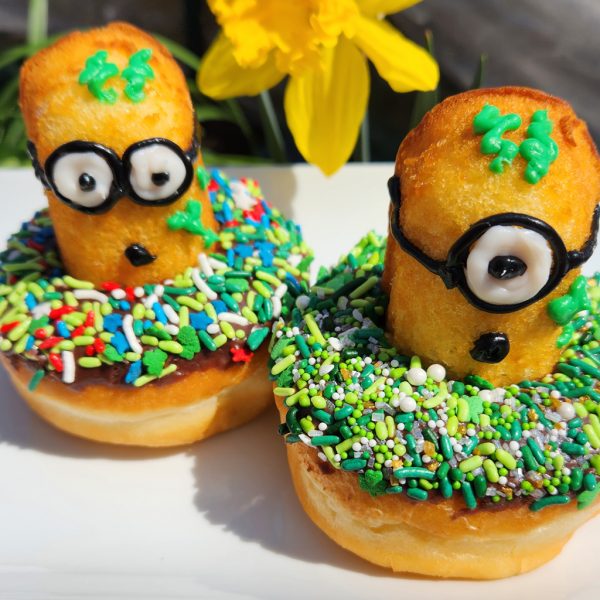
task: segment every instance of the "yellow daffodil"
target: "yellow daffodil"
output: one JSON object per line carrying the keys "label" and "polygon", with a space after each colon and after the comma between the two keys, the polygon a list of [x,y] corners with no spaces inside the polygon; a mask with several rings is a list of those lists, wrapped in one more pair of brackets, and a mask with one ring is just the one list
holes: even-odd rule
{"label": "yellow daffodil", "polygon": [[204,94],[215,99],[257,94],[272,87],[289,75],[284,101],[287,122],[299,150],[307,161],[316,165],[326,174],[332,174],[347,161],[355,146],[367,106],[370,86],[367,56],[380,74],[396,92],[435,90],[439,77],[438,65],[425,50],[407,39],[381,17],[416,4],[420,0],[208,0],[209,6],[223,29],[205,55],[198,73],[198,84]]}

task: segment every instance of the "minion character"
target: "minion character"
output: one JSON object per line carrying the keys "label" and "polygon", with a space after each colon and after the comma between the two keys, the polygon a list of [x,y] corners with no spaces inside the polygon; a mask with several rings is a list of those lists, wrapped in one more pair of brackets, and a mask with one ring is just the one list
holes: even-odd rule
{"label": "minion character", "polygon": [[386,324],[396,348],[445,365],[454,378],[475,373],[499,385],[540,377],[549,372],[561,354],[556,341],[562,331],[548,307],[577,293],[579,268],[591,255],[596,242],[600,188],[600,161],[586,126],[567,103],[544,93],[526,88],[509,87],[468,92],[451,98],[436,106],[404,140],[397,154],[394,177],[390,181],[390,230],[383,281],[390,297]]}
{"label": "minion character", "polygon": [[[72,33],[27,61],[21,72],[20,100],[37,174],[46,188],[50,214],[67,271],[73,276],[97,284],[113,281],[132,286],[164,280],[196,263],[197,254],[211,241],[204,235],[190,235],[189,221],[195,221],[193,233],[204,234],[216,225],[207,194],[200,187],[195,174],[196,167],[202,164],[193,108],[184,76],[167,50],[154,39],[131,25],[115,23],[101,29]],[[186,203],[192,197],[196,203],[186,213]]]}

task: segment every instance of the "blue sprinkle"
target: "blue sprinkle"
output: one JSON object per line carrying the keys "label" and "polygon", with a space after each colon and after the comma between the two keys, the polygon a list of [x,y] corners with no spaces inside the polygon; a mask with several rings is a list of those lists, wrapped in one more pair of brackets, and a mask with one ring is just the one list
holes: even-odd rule
{"label": "blue sprinkle", "polygon": [[61,337],[65,338],[69,338],[72,336],[71,335],[65,323],[61,320],[60,320],[55,323],[55,325],[57,332]]}
{"label": "blue sprinkle", "polygon": [[260,241],[255,244],[259,251],[259,256],[264,266],[268,267],[272,266],[273,262],[273,251],[275,247],[274,243],[266,242],[260,242]]}
{"label": "blue sprinkle", "polygon": [[110,342],[115,348],[119,354],[123,354],[128,351],[130,347],[128,342],[126,338],[123,333],[119,331],[113,335]]}
{"label": "blue sprinkle", "polygon": [[147,330],[152,328],[153,326],[154,328],[154,323],[148,319],[144,321],[144,330]]}
{"label": "blue sprinkle", "polygon": [[35,341],[35,339],[33,336],[29,335],[27,339],[25,347],[25,351],[27,351],[31,350],[34,345]]}
{"label": "blue sprinkle", "polygon": [[232,249],[228,249],[227,252],[227,263],[229,267],[233,267],[234,265],[235,254],[233,250]]}
{"label": "blue sprinkle", "polygon": [[158,321],[163,324],[167,324],[168,320],[162,307],[160,303],[156,302],[152,305],[152,310],[154,311],[157,321]]}
{"label": "blue sprinkle", "polygon": [[288,285],[288,287],[292,288],[296,293],[298,293],[302,292],[302,289],[297,281],[290,273],[286,273],[286,281]]}
{"label": "blue sprinkle", "polygon": [[223,312],[227,312],[227,307],[225,303],[223,301],[219,300],[213,300],[215,301],[211,301],[211,303],[215,309],[216,313],[219,314]]}
{"label": "blue sprinkle", "polygon": [[28,309],[31,310],[38,304],[35,297],[31,293],[27,293],[26,297],[25,298],[25,302],[27,306]]}
{"label": "blue sprinkle", "polygon": [[216,168],[211,171],[211,179],[221,187],[223,191],[230,195],[230,190],[228,182]]}
{"label": "blue sprinkle", "polygon": [[238,255],[239,256],[243,258],[251,257],[253,254],[254,250],[252,246],[244,244],[238,244],[235,248],[235,250]]}
{"label": "blue sprinkle", "polygon": [[114,333],[122,326],[123,316],[117,313],[112,313],[104,317],[104,326],[105,330],[111,333]]}
{"label": "blue sprinkle", "polygon": [[230,206],[226,203],[223,206],[223,212],[224,220],[225,222],[230,221],[233,219],[233,214]]}
{"label": "blue sprinkle", "polygon": [[132,363],[131,364],[127,373],[125,377],[125,381],[127,384],[131,384],[135,382],[140,376],[142,371],[142,362],[143,361],[139,360]]}
{"label": "blue sprinkle", "polygon": [[270,216],[272,214],[272,210],[271,208],[263,198],[262,200],[261,198],[260,203],[266,214]]}
{"label": "blue sprinkle", "polygon": [[207,326],[214,322],[205,312],[200,312],[198,313],[190,313],[189,316],[191,326],[196,330],[206,330]]}
{"label": "blue sprinkle", "polygon": [[125,311],[129,311],[131,308],[131,304],[127,301],[123,300],[119,302],[120,309]]}
{"label": "blue sprinkle", "polygon": [[266,214],[262,214],[260,219],[260,223],[262,227],[269,228],[271,224],[270,219]]}

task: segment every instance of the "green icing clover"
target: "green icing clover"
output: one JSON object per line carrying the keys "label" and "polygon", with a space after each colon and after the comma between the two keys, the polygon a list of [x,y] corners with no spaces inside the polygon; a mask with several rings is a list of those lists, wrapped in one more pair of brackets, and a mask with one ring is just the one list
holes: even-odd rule
{"label": "green icing clover", "polygon": [[549,302],[547,307],[547,311],[550,318],[558,324],[564,326],[568,324],[579,311],[591,309],[591,305],[587,291],[587,282],[585,276],[579,275],[574,281],[565,295],[554,299]]}
{"label": "green icing clover", "polygon": [[367,492],[373,497],[384,494],[386,493],[387,483],[384,479],[382,472],[368,469],[364,474],[359,474],[359,484],[360,488]]}
{"label": "green icing clover", "polygon": [[142,49],[131,55],[128,65],[121,73],[121,77],[128,82],[124,89],[124,93],[132,102],[137,103],[145,99],[144,87],[147,79],[154,79],[154,72],[148,63],[152,55],[152,49]]}
{"label": "green icing clover", "polygon": [[103,89],[106,81],[119,73],[118,67],[113,63],[107,62],[108,54],[106,50],[100,50],[86,60],[84,69],[80,73],[78,80],[80,84],[87,85],[88,90],[100,101],[110,104],[114,104],[118,98],[117,93],[113,88]]}
{"label": "green icing clover", "polygon": [[496,154],[497,156],[490,162],[489,169],[495,173],[503,173],[505,164],[511,164],[513,160],[519,153],[519,148],[514,142],[502,138],[502,135],[508,131],[517,130],[521,124],[521,118],[516,114],[512,113],[502,116],[499,109],[492,105],[486,104],[478,114],[474,117],[473,124],[474,129],[477,134],[484,134],[480,144],[481,152],[487,155]]}
{"label": "green icing clover", "polygon": [[555,141],[550,137],[553,127],[546,110],[538,110],[533,115],[527,131],[528,138],[522,142],[519,148],[520,155],[528,162],[525,172],[525,180],[533,185],[548,173],[551,163],[555,161],[558,155],[558,147]]}
{"label": "green icing clover", "polygon": [[201,218],[202,206],[200,202],[196,200],[190,199],[187,203],[184,211],[178,211],[167,218],[167,225],[172,230],[179,230],[183,229],[194,235],[198,235],[203,237],[206,247],[209,247],[217,241],[219,237],[214,231],[206,227],[202,223]]}
{"label": "green icing clover", "polygon": [[586,490],[577,495],[577,508],[580,510],[585,508],[592,504],[600,492],[600,485],[598,485],[592,490]]}
{"label": "green icing clover", "polygon": [[188,325],[180,328],[177,339],[183,347],[183,350],[180,355],[183,359],[191,360],[200,350],[200,346],[199,339],[193,327]]}
{"label": "green icing clover", "polygon": [[164,366],[168,357],[167,353],[159,348],[147,351],[143,354],[142,361],[145,366],[146,366],[148,374],[154,376],[159,376],[162,372]]}

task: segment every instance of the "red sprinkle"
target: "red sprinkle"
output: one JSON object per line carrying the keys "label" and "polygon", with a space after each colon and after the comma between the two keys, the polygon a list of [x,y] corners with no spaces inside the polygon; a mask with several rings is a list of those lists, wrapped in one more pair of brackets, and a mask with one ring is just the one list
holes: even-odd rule
{"label": "red sprinkle", "polygon": [[53,347],[62,341],[63,341],[64,338],[56,336],[50,336],[39,345],[40,350],[41,349],[48,349]]}
{"label": "red sprinkle", "polygon": [[120,288],[121,286],[117,283],[110,281],[106,281],[108,282],[103,282],[100,287],[104,290],[109,292]]}
{"label": "red sprinkle", "polygon": [[87,345],[85,351],[86,356],[94,356],[96,353],[96,351],[93,345]]}
{"label": "red sprinkle", "polygon": [[135,299],[134,288],[129,286],[127,287],[125,287],[125,291],[127,299],[131,302],[133,302]]}
{"label": "red sprinkle", "polygon": [[51,310],[49,313],[49,318],[52,320],[56,320],[60,318],[65,315],[69,314],[75,311],[75,307],[65,305],[65,306],[55,309]]}
{"label": "red sprinkle", "polygon": [[15,321],[4,324],[1,328],[0,326],[0,331],[1,333],[5,333],[12,330],[13,329],[18,325],[19,325],[20,321]]}
{"label": "red sprinkle", "polygon": [[38,339],[45,339],[49,336],[46,330],[42,328],[39,328],[34,331],[34,337]]}
{"label": "red sprinkle", "polygon": [[94,324],[95,316],[94,312],[90,310],[87,314],[86,319],[84,323],[84,327],[92,327]]}
{"label": "red sprinkle", "polygon": [[26,244],[28,247],[32,248],[41,252],[44,250],[44,246],[30,239],[31,240],[28,240]]}
{"label": "red sprinkle", "polygon": [[211,179],[207,187],[207,190],[210,191],[215,191],[219,190],[219,186],[217,182],[212,179]]}
{"label": "red sprinkle", "polygon": [[253,352],[248,351],[243,347],[234,347],[230,349],[232,357],[233,362],[249,362],[253,356]]}
{"label": "red sprinkle", "polygon": [[94,342],[94,347],[95,351],[99,354],[103,354],[106,349],[106,346],[104,342],[100,338],[96,338]]}
{"label": "red sprinkle", "polygon": [[79,336],[84,335],[85,327],[82,325],[81,325],[77,327],[72,331],[72,338],[78,337]]}
{"label": "red sprinkle", "polygon": [[55,369],[57,372],[61,373],[63,370],[63,362],[59,354],[55,353],[49,353],[48,357],[49,361]]}

